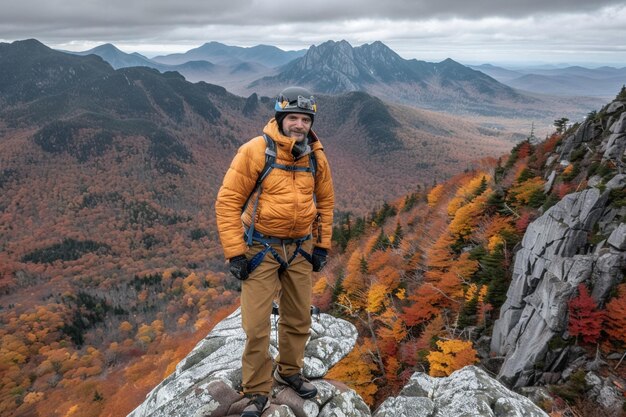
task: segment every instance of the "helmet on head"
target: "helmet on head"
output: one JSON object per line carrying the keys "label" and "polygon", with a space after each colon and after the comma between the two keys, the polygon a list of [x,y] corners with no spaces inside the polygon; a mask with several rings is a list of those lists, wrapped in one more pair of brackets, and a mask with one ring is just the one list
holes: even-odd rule
{"label": "helmet on head", "polygon": [[299,113],[308,114],[313,121],[317,108],[315,98],[309,90],[299,87],[288,87],[281,92],[277,97],[275,105],[276,117],[277,120],[284,118],[286,113]]}

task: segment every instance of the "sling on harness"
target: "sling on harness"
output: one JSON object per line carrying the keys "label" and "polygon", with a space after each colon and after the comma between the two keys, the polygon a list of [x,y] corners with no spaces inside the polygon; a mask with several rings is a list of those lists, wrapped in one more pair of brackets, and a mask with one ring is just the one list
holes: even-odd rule
{"label": "sling on harness", "polygon": [[[256,214],[257,209],[264,179],[268,176],[272,169],[276,168],[293,172],[310,172],[315,180],[317,165],[314,152],[309,152],[309,167],[303,167],[280,164],[276,163],[276,145],[273,139],[263,134],[266,143],[265,158],[265,164],[257,180],[253,190],[243,206],[242,213],[246,210],[252,196],[256,193],[256,199],[251,216],[251,223],[245,232],[246,245],[250,246],[255,242],[262,244],[264,248],[261,252],[257,253],[248,263],[248,272],[250,273],[259,266],[268,252],[269,252],[280,265],[279,272],[286,270],[299,253],[308,261],[312,263],[311,255],[301,248],[303,242],[311,238],[311,234],[301,238],[291,239],[282,239],[266,236],[256,231],[254,227]],[[297,246],[293,254],[288,260],[284,260],[271,245],[272,243],[285,244],[295,243]],[[313,193],[313,199],[316,203],[315,193]]]}
{"label": "sling on harness", "polygon": [[[273,316],[274,322],[275,340],[279,341],[278,340],[279,336],[278,335],[278,320],[280,313],[279,306],[276,301],[272,301],[272,309],[271,316]],[[320,319],[320,308],[314,305],[311,305],[310,310],[311,317],[315,318]]]}

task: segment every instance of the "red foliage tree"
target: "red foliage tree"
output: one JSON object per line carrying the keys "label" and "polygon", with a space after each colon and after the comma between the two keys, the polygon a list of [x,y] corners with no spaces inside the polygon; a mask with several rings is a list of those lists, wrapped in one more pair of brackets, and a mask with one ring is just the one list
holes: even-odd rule
{"label": "red foliage tree", "polygon": [[569,322],[568,327],[569,333],[577,338],[581,336],[584,343],[595,343],[600,336],[602,328],[603,312],[597,310],[597,304],[589,294],[588,290],[584,284],[579,284],[578,289],[579,295],[568,302],[569,314]]}

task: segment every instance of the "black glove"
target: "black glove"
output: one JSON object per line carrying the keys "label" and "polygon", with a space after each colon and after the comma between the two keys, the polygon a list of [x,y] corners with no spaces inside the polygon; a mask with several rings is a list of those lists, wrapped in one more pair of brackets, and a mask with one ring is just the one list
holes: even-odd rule
{"label": "black glove", "polygon": [[314,272],[318,272],[323,269],[327,262],[327,250],[319,247],[315,247],[312,254],[312,264]]}
{"label": "black glove", "polygon": [[239,255],[234,257],[229,260],[230,264],[230,270],[231,274],[239,280],[245,280],[249,277],[248,268],[248,262],[247,258],[243,255]]}

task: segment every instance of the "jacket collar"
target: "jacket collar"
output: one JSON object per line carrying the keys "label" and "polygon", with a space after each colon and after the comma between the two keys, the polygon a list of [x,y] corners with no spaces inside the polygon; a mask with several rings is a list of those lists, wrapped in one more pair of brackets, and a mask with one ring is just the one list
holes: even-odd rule
{"label": "jacket collar", "polygon": [[[264,133],[272,138],[276,143],[279,148],[291,154],[294,145],[296,141],[295,140],[280,133],[277,122],[273,117],[266,125],[263,130],[263,134]],[[312,151],[319,149],[323,149],[322,145],[314,131],[310,130],[308,137],[309,145]]]}

